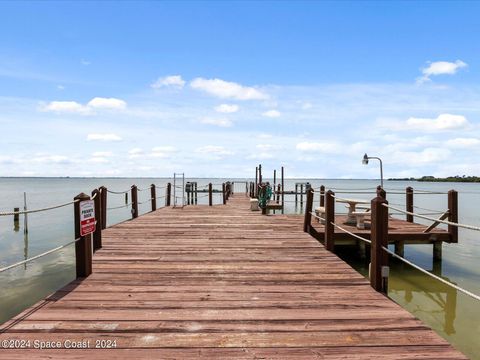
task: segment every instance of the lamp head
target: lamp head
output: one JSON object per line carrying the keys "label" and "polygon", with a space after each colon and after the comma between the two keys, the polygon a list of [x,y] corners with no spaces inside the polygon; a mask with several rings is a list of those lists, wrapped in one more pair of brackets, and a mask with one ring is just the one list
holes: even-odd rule
{"label": "lamp head", "polygon": [[369,159],[367,154],[365,152],[362,162],[364,165],[367,165],[369,161],[368,159]]}

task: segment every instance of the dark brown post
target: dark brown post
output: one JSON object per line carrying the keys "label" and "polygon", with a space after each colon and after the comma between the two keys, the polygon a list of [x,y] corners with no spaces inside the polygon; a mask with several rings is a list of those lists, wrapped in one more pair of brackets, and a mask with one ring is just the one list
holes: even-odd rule
{"label": "dark brown post", "polygon": [[19,229],[19,216],[18,212],[21,210],[17,207],[15,207],[14,210],[14,231],[18,231]]}
{"label": "dark brown post", "polygon": [[278,204],[279,204],[280,196],[281,189],[281,185],[279,183],[277,186],[276,202]]}
{"label": "dark brown post", "polygon": [[138,190],[136,185],[132,185],[131,188],[132,207],[131,209],[132,215],[132,219],[137,218],[138,216]]}
{"label": "dark brown post", "polygon": [[171,185],[170,181],[167,185],[166,192],[165,202],[165,206],[170,206],[171,204]]}
{"label": "dark brown post", "polygon": [[311,219],[311,213],[313,209],[313,203],[314,191],[311,187],[307,192],[306,199],[306,204],[304,222],[304,232],[310,233]]}
{"label": "dark brown post", "polygon": [[88,277],[92,272],[92,248],[91,235],[80,236],[80,201],[90,200],[89,196],[83,193],[81,193],[74,198],[74,218],[75,235],[75,239],[79,239],[75,243],[76,272],[77,278]]}
{"label": "dark brown post", "polygon": [[224,206],[226,203],[226,190],[225,183],[222,183],[222,187],[223,201]]}
{"label": "dark brown post", "polygon": [[[413,207],[414,195],[413,188],[409,186],[409,187],[406,188],[406,211],[408,212],[412,212],[413,214]],[[409,214],[407,214],[406,217],[406,221],[412,223],[414,222],[414,216]]]}
{"label": "dark brown post", "polygon": [[155,211],[157,207],[156,202],[156,188],[155,184],[151,184],[151,201],[152,211]]}
{"label": "dark brown post", "polygon": [[260,163],[258,167],[259,171],[259,184],[262,184],[263,180],[262,171],[262,166]]}
{"label": "dark brown post", "polygon": [[285,189],[284,186],[284,168],[282,165],[281,170],[281,184],[282,192],[281,196],[282,202],[282,215],[284,212],[285,205],[284,198]]}
{"label": "dark brown post", "polygon": [[377,291],[385,293],[387,292],[386,284],[383,278],[386,277],[382,272],[383,268],[388,266],[388,254],[382,249],[388,247],[388,208],[383,205],[389,203],[382,197],[378,196],[371,201],[371,254],[370,277],[371,286]]}
{"label": "dark brown post", "polygon": [[101,186],[99,189],[101,196],[101,226],[102,230],[107,228],[107,223],[107,189],[105,186]]}
{"label": "dark brown post", "polygon": [[258,181],[258,167],[256,167],[255,183],[254,193],[254,197],[257,197]]}
{"label": "dark brown post", "polygon": [[102,247],[102,215],[101,196],[101,192],[97,189],[92,190],[92,197],[94,200],[94,204],[95,218],[96,224],[95,231],[93,234],[93,250],[94,252]]}
{"label": "dark brown post", "polygon": [[197,205],[198,201],[198,189],[197,182],[195,182],[194,188],[195,192],[195,196],[194,201],[195,201],[195,205]]}
{"label": "dark brown post", "polygon": [[324,207],[325,205],[325,187],[326,186],[322,185],[320,187],[320,207]]}
{"label": "dark brown post", "polygon": [[[449,212],[448,221],[456,223],[458,223],[458,192],[454,190],[450,190],[448,193],[448,208]],[[452,242],[457,243],[458,241],[458,226],[448,225],[448,232],[450,233]]]}
{"label": "dark brown post", "polygon": [[325,240],[324,245],[327,250],[333,252],[334,250],[334,243],[335,229],[333,224],[331,224],[335,222],[335,201],[334,194],[330,189],[325,195]]}
{"label": "dark brown post", "polygon": [[209,202],[209,206],[212,206],[213,204],[212,183],[209,183],[208,186],[208,194]]}

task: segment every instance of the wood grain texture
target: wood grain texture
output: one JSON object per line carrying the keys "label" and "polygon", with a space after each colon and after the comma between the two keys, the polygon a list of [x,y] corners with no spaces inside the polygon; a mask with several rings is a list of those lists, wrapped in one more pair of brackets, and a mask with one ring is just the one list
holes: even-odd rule
{"label": "wood grain texture", "polygon": [[116,350],[80,349],[1,349],[0,359],[124,359],[403,359],[466,359],[444,340],[399,306],[371,288],[368,281],[302,230],[302,217],[290,215],[263,216],[256,212],[249,212],[249,200],[240,195],[231,196],[226,206],[188,206],[182,209],[164,208],[105,230],[102,234],[103,247],[93,256],[93,274],[87,278],[76,280],[17,316],[1,327],[0,340],[13,339],[52,341],[89,341],[93,347],[96,340],[116,340]]}

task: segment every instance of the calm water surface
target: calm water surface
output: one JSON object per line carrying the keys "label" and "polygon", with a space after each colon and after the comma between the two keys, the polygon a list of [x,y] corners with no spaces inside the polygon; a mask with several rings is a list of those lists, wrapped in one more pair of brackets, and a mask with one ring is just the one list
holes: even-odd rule
{"label": "calm water surface", "polygon": [[[389,294],[391,298],[434,329],[457,348],[473,359],[480,359],[480,303],[406,265],[392,261],[389,283]],[[34,261],[0,274],[0,324],[29,306],[71,281],[75,278],[74,249],[73,245]],[[164,194],[163,186],[172,179],[123,179],[37,178],[0,178],[0,211],[12,211],[14,207],[23,207],[23,192],[27,192],[27,201],[29,210],[70,201],[80,192],[90,193],[93,189],[105,184],[110,190],[120,191],[128,189],[134,183],[142,190],[154,182],[158,188],[157,197]],[[20,215],[20,225],[15,229],[12,216],[0,217],[0,267],[17,262],[73,240],[73,205],[42,213],[29,214],[28,219],[28,234],[24,234],[24,218]],[[480,232],[459,229],[459,244],[444,244],[442,262],[432,262],[432,245],[411,245],[405,247],[405,258],[475,293],[480,295]],[[410,186],[416,189],[445,192],[452,188],[459,190],[459,222],[480,226],[480,184],[446,183],[387,182],[385,187],[391,204],[405,204],[405,194],[393,194]],[[285,181],[285,190],[293,190],[296,182],[308,181],[315,187],[323,184],[328,188],[335,188],[338,196],[365,199],[374,198],[374,193],[342,193],[354,189],[374,189],[378,181],[368,180],[305,180],[297,179]],[[415,194],[415,205],[442,211],[447,210],[447,198],[446,194],[432,195]],[[360,272],[366,274],[368,265],[357,258],[355,249],[344,247],[339,250],[340,256]],[[130,208],[124,207],[108,211],[108,225],[130,219]],[[139,191],[139,201],[147,202],[139,206],[140,214],[148,212],[151,206],[147,201],[150,197],[150,191]],[[300,213],[304,210],[299,204],[295,205],[294,196],[286,196],[286,209],[288,213]],[[125,195],[108,194],[108,207],[117,207],[125,204]],[[226,179],[186,179],[197,181],[199,188],[211,182],[218,185]],[[237,182],[235,192],[243,192],[246,186]],[[205,205],[208,197],[199,197],[198,202]],[[221,203],[221,195],[215,194],[214,202]],[[338,203],[337,212],[344,212],[345,208]],[[157,199],[157,207],[161,206],[165,199]],[[416,222],[428,223],[416,218]]]}

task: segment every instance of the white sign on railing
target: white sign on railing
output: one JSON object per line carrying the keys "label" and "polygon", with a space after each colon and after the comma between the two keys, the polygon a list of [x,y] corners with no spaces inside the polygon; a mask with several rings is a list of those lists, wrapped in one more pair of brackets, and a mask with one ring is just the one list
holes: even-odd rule
{"label": "white sign on railing", "polygon": [[81,201],[79,205],[80,209],[80,236],[84,236],[94,232],[96,226],[95,215],[94,200],[87,200],[85,201]]}

